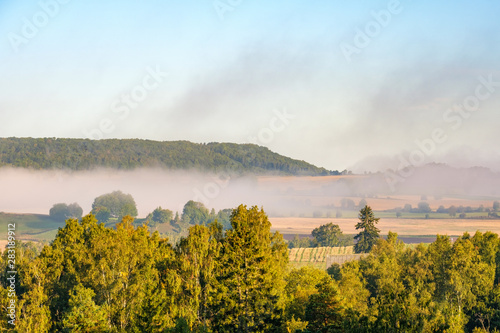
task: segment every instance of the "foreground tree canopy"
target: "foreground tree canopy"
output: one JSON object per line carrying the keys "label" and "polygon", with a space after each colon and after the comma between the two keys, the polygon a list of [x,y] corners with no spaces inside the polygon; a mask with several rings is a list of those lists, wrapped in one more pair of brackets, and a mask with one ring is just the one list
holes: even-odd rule
{"label": "foreground tree canopy", "polygon": [[[147,226],[133,227],[133,217],[125,216],[115,229],[107,228],[92,215],[84,216],[81,220],[69,219],[51,244],[39,249],[32,243],[16,244],[16,332],[317,332],[491,332],[500,327],[500,244],[498,235],[489,232],[464,235],[453,242],[446,236],[438,236],[435,242],[427,246],[407,247],[391,232],[386,239],[377,238],[367,257],[325,270],[309,267],[291,269],[288,265],[288,250],[280,233],[270,233],[271,224],[263,210],[242,205],[231,211],[229,229],[225,231],[219,222],[191,226],[188,235],[173,245],[155,233],[148,232]],[[9,253],[6,249],[0,259],[0,305],[5,310],[9,302],[7,277]],[[13,328],[3,314],[0,325],[3,331]],[[162,220],[163,210],[159,208],[156,215]]]}

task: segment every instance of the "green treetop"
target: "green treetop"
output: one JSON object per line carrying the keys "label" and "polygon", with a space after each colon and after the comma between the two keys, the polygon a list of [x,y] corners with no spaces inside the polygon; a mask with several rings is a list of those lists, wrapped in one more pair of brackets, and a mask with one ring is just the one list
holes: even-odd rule
{"label": "green treetop", "polygon": [[374,225],[379,222],[379,218],[375,218],[374,214],[372,210],[369,206],[365,206],[364,208],[360,210],[358,217],[361,221],[356,224],[356,230],[363,229],[354,237],[357,242],[354,247],[355,253],[368,253],[379,238],[379,234],[380,230]]}

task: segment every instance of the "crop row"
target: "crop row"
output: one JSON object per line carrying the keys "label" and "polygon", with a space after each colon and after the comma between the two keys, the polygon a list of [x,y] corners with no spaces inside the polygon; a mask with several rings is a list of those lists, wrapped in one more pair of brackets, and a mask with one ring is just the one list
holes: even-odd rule
{"label": "crop row", "polygon": [[330,255],[349,254],[353,254],[353,246],[347,246],[345,247],[325,247],[303,248],[294,248],[289,250],[289,260],[292,262],[326,262],[326,256]]}

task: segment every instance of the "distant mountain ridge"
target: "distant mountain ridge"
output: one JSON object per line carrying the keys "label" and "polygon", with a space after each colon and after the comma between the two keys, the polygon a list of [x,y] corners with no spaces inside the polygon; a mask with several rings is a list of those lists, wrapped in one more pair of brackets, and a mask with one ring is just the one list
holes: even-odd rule
{"label": "distant mountain ridge", "polygon": [[169,169],[194,169],[207,172],[249,173],[266,174],[303,175],[337,175],[339,171],[331,171],[318,167],[306,162],[289,158],[273,152],[267,148],[252,144],[218,143],[199,144],[186,141],[157,141],[137,139],[107,139],[101,140],[54,138],[0,138],[0,167],[6,166],[28,168],[39,170],[44,169],[54,169],[87,170],[97,168],[134,169],[144,167],[159,167]]}

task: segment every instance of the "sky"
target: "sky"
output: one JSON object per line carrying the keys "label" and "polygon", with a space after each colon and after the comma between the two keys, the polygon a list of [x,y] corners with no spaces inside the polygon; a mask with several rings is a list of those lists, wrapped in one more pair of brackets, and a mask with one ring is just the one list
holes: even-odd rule
{"label": "sky", "polygon": [[384,168],[433,162],[445,162],[461,166],[484,165],[500,171],[499,129],[500,119],[500,3],[496,1],[381,1],[229,0],[95,1],[56,0],[26,1],[1,0],[0,8],[0,137],[138,138],[157,140],[187,140],[195,142],[215,142],[256,143],[284,155],[333,170],[376,171]]}

